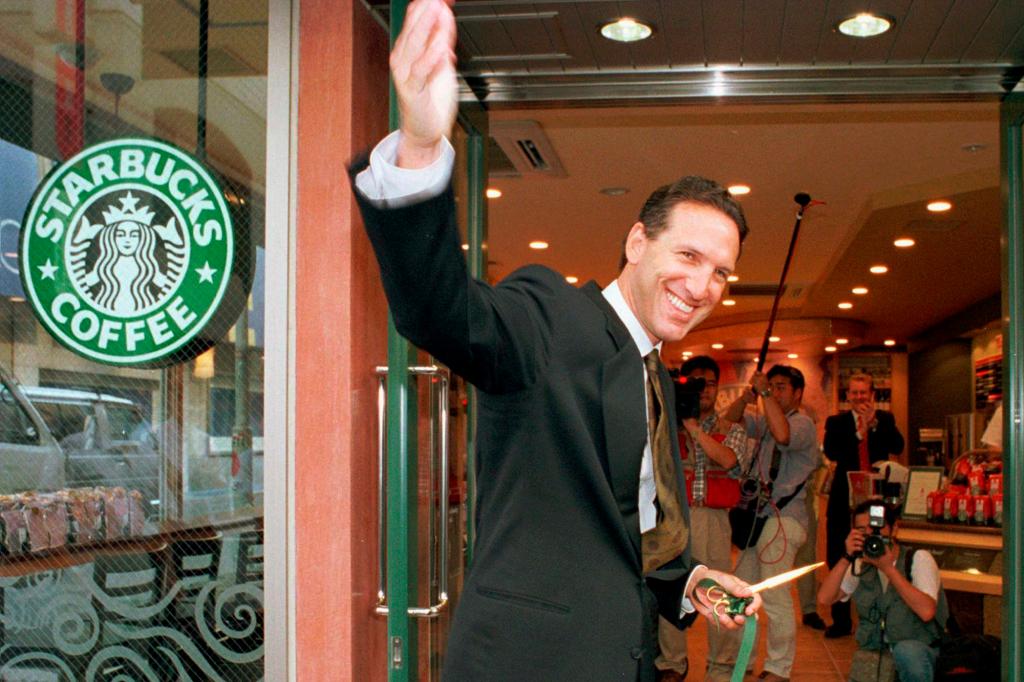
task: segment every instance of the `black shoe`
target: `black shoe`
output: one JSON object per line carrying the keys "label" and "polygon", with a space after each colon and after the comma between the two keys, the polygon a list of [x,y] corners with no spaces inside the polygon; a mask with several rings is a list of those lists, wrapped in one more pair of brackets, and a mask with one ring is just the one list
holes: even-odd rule
{"label": "black shoe", "polygon": [[840,626],[834,624],[825,628],[824,636],[827,638],[832,639],[848,636],[851,634],[851,628]]}
{"label": "black shoe", "polygon": [[802,621],[803,625],[816,630],[826,630],[826,624],[817,612],[812,612],[803,615]]}

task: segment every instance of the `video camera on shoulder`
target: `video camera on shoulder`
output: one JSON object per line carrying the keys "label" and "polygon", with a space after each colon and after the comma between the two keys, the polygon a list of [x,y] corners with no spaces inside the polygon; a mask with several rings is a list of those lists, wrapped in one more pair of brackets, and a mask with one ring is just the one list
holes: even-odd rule
{"label": "video camera on shoulder", "polygon": [[706,379],[693,377],[677,376],[675,380],[676,415],[679,420],[692,418],[699,419],[700,415],[700,397],[706,386]]}

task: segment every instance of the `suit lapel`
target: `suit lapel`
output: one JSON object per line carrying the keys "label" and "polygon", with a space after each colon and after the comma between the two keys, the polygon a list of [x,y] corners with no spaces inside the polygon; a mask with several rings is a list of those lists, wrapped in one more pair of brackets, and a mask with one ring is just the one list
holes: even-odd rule
{"label": "suit lapel", "polygon": [[646,438],[645,390],[643,383],[643,367],[639,352],[628,332],[595,283],[590,282],[582,290],[605,314],[607,332],[616,348],[616,353],[605,362],[602,371],[602,407],[605,439],[611,488],[627,532],[639,561],[640,551],[640,539],[638,509],[639,474]]}

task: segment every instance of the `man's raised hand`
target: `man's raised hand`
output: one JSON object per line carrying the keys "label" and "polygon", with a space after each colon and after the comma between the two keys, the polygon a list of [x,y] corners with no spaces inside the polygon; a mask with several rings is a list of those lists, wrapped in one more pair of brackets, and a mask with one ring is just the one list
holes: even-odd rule
{"label": "man's raised hand", "polygon": [[414,0],[408,7],[402,30],[391,52],[390,64],[401,116],[401,132],[397,155],[397,166],[405,168],[420,168],[428,165],[438,157],[441,138],[450,133],[457,113],[458,99],[454,49],[457,31],[451,6],[455,0]]}

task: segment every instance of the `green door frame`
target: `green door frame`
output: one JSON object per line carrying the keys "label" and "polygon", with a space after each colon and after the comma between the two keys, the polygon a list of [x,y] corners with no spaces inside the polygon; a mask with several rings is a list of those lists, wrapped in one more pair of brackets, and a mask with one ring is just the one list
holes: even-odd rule
{"label": "green door frame", "polygon": [[[417,357],[417,349],[399,334],[389,313],[388,320],[388,363],[386,395],[386,548],[387,630],[388,682],[416,682],[419,664],[417,647],[418,630],[416,617],[409,611],[423,611],[412,603],[418,594],[417,511],[418,475],[417,393],[414,376],[410,371]],[[485,278],[486,206],[485,202],[487,113],[478,102],[460,103],[459,122],[467,134],[468,204],[469,269],[474,277]],[[471,387],[468,408],[467,481],[469,508],[467,527],[470,552],[474,535],[473,523],[475,504],[475,437],[476,393]],[[394,0],[390,6],[390,40],[392,47],[402,28],[408,0]],[[389,130],[396,130],[401,124],[393,81],[390,85]]]}
{"label": "green door frame", "polygon": [[1008,94],[1001,106],[1001,191],[1004,209],[1002,249],[1003,379],[1003,444],[1004,488],[1009,493],[1004,497],[1003,536],[1003,567],[1002,679],[1024,680],[1024,647],[1022,641],[1022,623],[1024,619],[1024,563],[1020,554],[1024,547],[1024,508],[1017,494],[1024,489],[1024,468],[1017,459],[1024,445],[1024,431],[1020,416],[1024,398],[1024,332],[1021,328],[1021,311],[1024,304],[1024,177],[1024,136],[1021,129],[1024,124],[1024,94]]}

